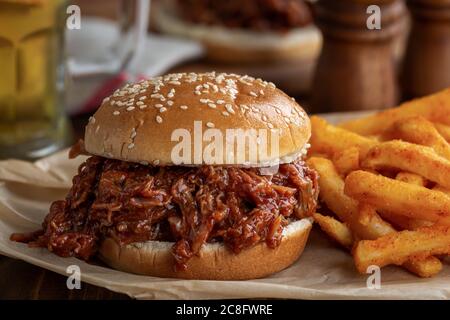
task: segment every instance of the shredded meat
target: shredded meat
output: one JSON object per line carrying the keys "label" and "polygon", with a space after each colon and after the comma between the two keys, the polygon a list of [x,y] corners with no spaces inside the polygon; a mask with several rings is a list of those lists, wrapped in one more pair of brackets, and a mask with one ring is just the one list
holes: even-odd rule
{"label": "shredded meat", "polygon": [[192,168],[184,167],[155,167],[92,156],[82,164],[73,180],[73,185],[65,200],[53,202],[40,230],[32,234],[10,236],[12,240],[27,242],[32,246],[46,247],[60,256],[75,256],[88,261],[96,252],[99,244],[106,237],[112,237],[123,245],[150,240],[175,241],[172,251],[177,267],[183,269],[190,258],[198,253],[203,244],[221,241],[236,253],[263,241],[272,249],[280,244],[283,229],[288,223],[312,214],[315,209],[318,195],[317,174],[306,166],[302,160],[280,166],[278,173],[271,176],[260,175],[258,169],[247,169],[232,167],[205,166]]}
{"label": "shredded meat", "polygon": [[70,149],[68,155],[69,159],[73,159],[79,156],[80,155],[90,155],[85,149],[84,141],[83,139],[79,139]]}
{"label": "shredded meat", "polygon": [[210,25],[223,25],[230,28],[239,28],[256,30],[261,31],[267,30],[286,31],[293,28],[302,27],[312,23],[312,15],[310,7],[302,0],[229,0],[225,1],[209,0],[178,0],[177,2],[181,16],[186,20],[194,23]]}

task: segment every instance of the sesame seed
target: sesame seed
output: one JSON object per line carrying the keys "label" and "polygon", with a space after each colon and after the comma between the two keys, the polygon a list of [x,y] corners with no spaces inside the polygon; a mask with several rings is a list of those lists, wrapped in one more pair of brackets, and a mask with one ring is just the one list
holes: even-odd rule
{"label": "sesame seed", "polygon": [[148,97],[144,96],[142,96],[138,99],[142,101],[146,99]]}
{"label": "sesame seed", "polygon": [[134,143],[130,143],[128,146],[128,149],[130,149],[134,148],[135,144]]}
{"label": "sesame seed", "polygon": [[237,80],[241,83],[249,86],[253,84],[244,80],[246,79],[243,77],[241,78],[240,78]]}
{"label": "sesame seed", "polygon": [[201,95],[201,92],[199,91],[195,91],[196,96],[197,95]]}
{"label": "sesame seed", "polygon": [[215,126],[212,122],[208,122],[207,121],[206,126],[210,128],[214,128]]}
{"label": "sesame seed", "polygon": [[258,97],[258,96],[255,92],[251,91],[250,90],[250,95],[254,97]]}
{"label": "sesame seed", "polygon": [[141,106],[139,105],[144,105],[144,102],[140,101],[136,102],[136,105]]}
{"label": "sesame seed", "polygon": [[164,106],[161,104],[156,104],[155,107],[157,108],[161,108]]}
{"label": "sesame seed", "polygon": [[137,133],[135,129],[133,128],[131,135],[131,139],[134,139],[136,137]]}
{"label": "sesame seed", "polygon": [[225,107],[229,113],[234,114],[235,112],[232,105],[230,104],[226,104]]}
{"label": "sesame seed", "polygon": [[171,106],[175,103],[174,102],[169,100],[168,102],[167,100],[167,105],[170,106]]}
{"label": "sesame seed", "polygon": [[159,112],[162,113],[167,111],[167,108],[163,107],[159,109]]}
{"label": "sesame seed", "polygon": [[290,123],[291,122],[289,117],[284,117],[285,121],[288,123]]}
{"label": "sesame seed", "polygon": [[177,81],[173,80],[175,81],[169,81],[169,84],[177,85],[181,85],[181,82]]}
{"label": "sesame seed", "polygon": [[208,106],[213,109],[217,108],[216,107],[216,104],[212,103],[208,103]]}
{"label": "sesame seed", "polygon": [[129,107],[128,106],[126,110],[128,111],[132,111],[136,108],[132,106]]}
{"label": "sesame seed", "polygon": [[209,103],[210,100],[208,99],[200,99],[200,102],[205,104]]}
{"label": "sesame seed", "polygon": [[168,92],[168,98],[173,98],[174,97],[174,93],[170,92],[169,94]]}
{"label": "sesame seed", "polygon": [[187,110],[189,108],[185,105],[181,105],[180,108],[184,110]]}
{"label": "sesame seed", "polygon": [[92,116],[90,117],[89,118],[89,122],[93,124],[95,123],[96,119]]}
{"label": "sesame seed", "polygon": [[263,89],[262,89],[258,92],[262,95],[264,95],[265,94]]}
{"label": "sesame seed", "polygon": [[156,119],[157,123],[162,123],[163,121],[162,117],[160,116],[156,116]]}
{"label": "sesame seed", "polygon": [[272,123],[269,123],[267,124],[270,129],[273,129],[274,127]]}
{"label": "sesame seed", "polygon": [[295,102],[296,101],[294,97],[291,97],[291,100]]}
{"label": "sesame seed", "polygon": [[146,161],[141,161],[140,163],[141,165],[145,165],[146,166],[150,164]]}
{"label": "sesame seed", "polygon": [[272,88],[276,88],[276,86],[273,82],[269,82],[268,85],[268,86]]}
{"label": "sesame seed", "polygon": [[113,100],[111,102],[111,106],[114,106],[116,102],[117,101]]}
{"label": "sesame seed", "polygon": [[229,116],[229,113],[227,111],[223,111],[222,114],[225,116]]}
{"label": "sesame seed", "polygon": [[279,114],[281,114],[281,110],[277,109],[276,108],[276,112]]}
{"label": "sesame seed", "polygon": [[118,116],[116,115],[120,115],[120,112],[119,111],[115,111],[114,110],[113,115]]}
{"label": "sesame seed", "polygon": [[153,165],[157,165],[161,162],[158,160],[154,160],[153,163]]}
{"label": "sesame seed", "polygon": [[224,104],[226,102],[223,100],[217,100],[216,103],[220,105],[220,104]]}
{"label": "sesame seed", "polygon": [[265,115],[262,116],[263,121],[267,121],[267,116]]}
{"label": "sesame seed", "polygon": [[146,93],[146,90],[140,90],[142,91],[138,91],[141,93]]}
{"label": "sesame seed", "polygon": [[163,97],[161,94],[157,93],[153,94],[152,93],[151,98],[161,99],[159,98]]}
{"label": "sesame seed", "polygon": [[110,97],[106,97],[103,101],[103,103],[109,102],[110,101]]}
{"label": "sesame seed", "polygon": [[142,110],[148,107],[147,105],[141,105],[139,108]]}

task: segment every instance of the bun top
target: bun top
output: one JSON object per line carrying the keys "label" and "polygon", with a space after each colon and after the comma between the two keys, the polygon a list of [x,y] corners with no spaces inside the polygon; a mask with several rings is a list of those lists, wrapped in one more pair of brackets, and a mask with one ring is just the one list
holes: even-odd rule
{"label": "bun top", "polygon": [[294,100],[270,83],[253,77],[211,72],[199,74],[195,73],[185,73],[171,74],[127,85],[105,99],[99,109],[90,119],[85,131],[85,148],[90,153],[109,158],[155,165],[231,165],[264,167],[292,161],[304,153],[311,133],[310,121],[306,113]]}

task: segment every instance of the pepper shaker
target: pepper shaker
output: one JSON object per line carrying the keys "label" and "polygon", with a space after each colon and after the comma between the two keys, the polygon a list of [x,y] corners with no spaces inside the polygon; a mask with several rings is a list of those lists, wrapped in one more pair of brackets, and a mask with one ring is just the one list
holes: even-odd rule
{"label": "pepper shaker", "polygon": [[[398,87],[394,54],[394,44],[404,27],[404,19],[406,11],[403,1],[397,0],[339,0],[319,0],[315,5],[316,22],[323,33],[324,41],[313,82],[313,89],[311,102],[314,112],[322,112],[352,110],[379,109],[394,106],[398,101]],[[370,5],[377,5],[380,9],[380,29],[370,29],[367,22],[370,16],[367,12]]]}
{"label": "pepper shaker", "polygon": [[450,0],[409,0],[407,3],[412,15],[412,27],[410,35],[402,73],[402,84],[405,98],[410,98],[427,95],[438,91],[450,86]]}

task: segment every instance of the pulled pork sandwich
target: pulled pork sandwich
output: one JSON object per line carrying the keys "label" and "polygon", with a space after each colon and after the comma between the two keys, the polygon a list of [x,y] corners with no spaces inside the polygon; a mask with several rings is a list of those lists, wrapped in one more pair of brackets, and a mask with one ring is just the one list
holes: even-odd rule
{"label": "pulled pork sandwich", "polygon": [[314,25],[310,6],[304,0],[229,0],[225,1],[209,0],[160,0],[155,3],[153,21],[155,28],[161,32],[184,37],[200,41],[205,45],[210,59],[218,61],[233,62],[265,62],[298,61],[309,60],[318,54],[321,44],[321,38],[320,33]]}
{"label": "pulled pork sandwich", "polygon": [[[316,172],[307,167],[303,159],[310,134],[310,121],[303,109],[292,99],[276,88],[274,84],[246,76],[213,73],[172,74],[127,85],[106,99],[87,125],[84,142],[73,146],[70,156],[85,155],[89,156],[80,166],[66,199],[54,202],[39,231],[27,235],[14,233],[12,240],[27,242],[32,246],[44,247],[58,255],[89,260],[97,256],[114,268],[129,272],[154,276],[199,279],[246,279],[263,277],[288,267],[299,257],[303,250],[312,225],[311,215],[315,211],[318,193]],[[214,138],[217,142],[221,134],[235,129],[239,132],[260,132],[257,142],[236,146],[231,143],[232,149],[222,152],[216,147],[212,158],[206,156]],[[258,147],[271,150],[277,144],[279,154],[259,153],[256,162],[251,153]],[[276,131],[279,140],[260,139]]]}

